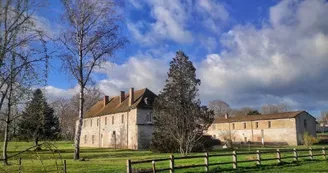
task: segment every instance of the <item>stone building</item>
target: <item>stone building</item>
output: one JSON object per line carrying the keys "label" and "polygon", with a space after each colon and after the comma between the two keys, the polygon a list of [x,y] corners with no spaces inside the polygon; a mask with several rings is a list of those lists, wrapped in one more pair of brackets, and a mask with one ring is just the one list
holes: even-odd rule
{"label": "stone building", "polygon": [[245,142],[249,142],[267,144],[299,145],[303,143],[303,136],[304,132],[309,132],[309,135],[316,136],[316,119],[305,111],[297,111],[293,112],[289,112],[273,114],[257,115],[251,115],[239,117],[230,117],[227,115],[217,118],[212,125],[208,129],[207,133],[213,137],[225,142],[224,137],[229,138],[234,142],[238,143]]}
{"label": "stone building", "polygon": [[151,140],[153,130],[152,115],[152,104],[156,96],[153,92],[146,88],[134,91],[132,87],[127,95],[123,90],[119,96],[111,97],[105,96],[103,100],[99,101],[87,111],[84,117],[81,136],[80,145],[87,147],[102,147],[121,148],[136,149],[136,150],[148,148]]}

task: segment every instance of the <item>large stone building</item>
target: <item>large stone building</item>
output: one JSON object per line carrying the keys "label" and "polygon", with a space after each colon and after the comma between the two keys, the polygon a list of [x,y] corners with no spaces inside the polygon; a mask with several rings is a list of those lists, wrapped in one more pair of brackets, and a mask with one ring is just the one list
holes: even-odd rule
{"label": "large stone building", "polygon": [[316,136],[316,122],[315,118],[305,111],[298,111],[294,112],[289,112],[273,114],[259,115],[253,115],[238,117],[229,117],[228,115],[215,119],[214,123],[210,126],[207,133],[215,138],[219,139],[224,142],[224,137],[231,138],[233,142],[252,142],[266,144],[278,144],[299,145],[303,143],[303,136],[304,132],[309,132],[309,135]]}
{"label": "large stone building", "polygon": [[152,115],[152,104],[156,96],[154,93],[147,88],[135,91],[132,87],[127,95],[122,90],[119,96],[111,97],[105,96],[103,100],[99,101],[86,112],[83,122],[80,144],[81,146],[94,147],[106,147],[119,148],[140,149],[144,149],[148,148],[151,140],[153,130]]}

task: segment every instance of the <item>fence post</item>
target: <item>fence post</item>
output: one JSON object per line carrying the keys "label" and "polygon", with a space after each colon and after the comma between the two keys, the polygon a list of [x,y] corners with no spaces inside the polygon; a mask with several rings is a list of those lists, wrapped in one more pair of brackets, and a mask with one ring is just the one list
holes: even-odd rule
{"label": "fence post", "polygon": [[21,170],[22,166],[22,161],[21,163],[22,158],[20,156],[18,161],[19,167],[19,173],[21,173],[22,169]]}
{"label": "fence post", "polygon": [[281,162],[281,154],[279,149],[277,149],[277,161],[279,165]]}
{"label": "fence post", "polygon": [[293,149],[294,157],[294,161],[298,161],[298,157],[296,148]]}
{"label": "fence post", "polygon": [[174,173],[174,156],[172,155],[170,155],[170,173]]}
{"label": "fence post", "polygon": [[155,161],[152,161],[152,167],[153,173],[156,173],[156,170]]}
{"label": "fence post", "polygon": [[233,164],[233,169],[237,169],[237,155],[236,151],[234,151],[232,152]]}
{"label": "fence post", "polygon": [[309,156],[312,161],[313,159],[313,152],[311,146],[309,149]]}
{"label": "fence post", "polygon": [[126,162],[127,166],[126,164],[127,168],[127,173],[132,173],[132,171],[131,160],[127,160],[127,164]]}
{"label": "fence post", "polygon": [[208,152],[205,152],[204,163],[205,161],[205,172],[209,172],[209,161]]}
{"label": "fence post", "polygon": [[324,159],[326,159],[326,154],[325,147],[322,147],[322,154]]}
{"label": "fence post", "polygon": [[261,155],[259,150],[256,151],[257,159],[257,165],[261,165]]}
{"label": "fence post", "polygon": [[67,169],[66,160],[63,161],[64,165],[63,164],[64,167],[64,173],[67,173]]}

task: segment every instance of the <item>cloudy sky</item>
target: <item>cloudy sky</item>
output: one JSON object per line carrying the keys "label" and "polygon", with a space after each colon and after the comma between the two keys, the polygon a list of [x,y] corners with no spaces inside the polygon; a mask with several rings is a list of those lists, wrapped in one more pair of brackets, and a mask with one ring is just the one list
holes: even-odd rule
{"label": "cloudy sky", "polygon": [[[246,106],[258,108],[266,104],[288,103],[294,110],[306,110],[316,116],[322,110],[328,110],[328,2],[324,0],[307,0],[265,1],[251,0],[247,1],[237,0],[214,1],[206,0],[126,0],[124,12],[125,21],[122,30],[130,39],[130,44],[113,58],[111,62],[106,63],[92,75],[93,79],[104,93],[111,96],[118,95],[120,90],[127,90],[131,87],[138,89],[146,87],[157,93],[162,89],[165,80],[169,62],[174,56],[177,49],[185,52],[193,62],[197,69],[197,77],[201,79],[200,98],[204,104],[213,99],[222,99],[235,108]],[[54,60],[46,89],[49,99],[60,97],[70,97],[76,90],[76,82],[64,74],[60,69],[60,62]],[[54,0],[49,7],[38,14],[48,26],[47,28],[52,32],[57,33],[58,23],[49,21],[59,21],[62,10],[60,3]]]}

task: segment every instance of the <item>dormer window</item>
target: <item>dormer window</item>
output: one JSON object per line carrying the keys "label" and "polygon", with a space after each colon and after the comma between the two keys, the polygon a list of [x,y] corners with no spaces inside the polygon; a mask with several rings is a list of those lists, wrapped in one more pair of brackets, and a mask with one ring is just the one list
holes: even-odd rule
{"label": "dormer window", "polygon": [[147,96],[145,99],[144,97],[144,101],[147,106],[149,104],[149,100]]}

